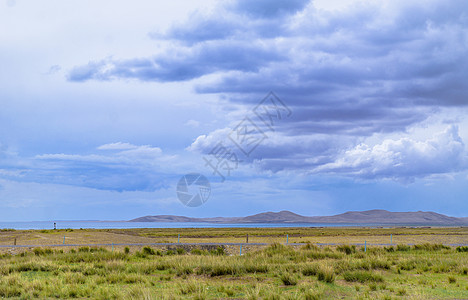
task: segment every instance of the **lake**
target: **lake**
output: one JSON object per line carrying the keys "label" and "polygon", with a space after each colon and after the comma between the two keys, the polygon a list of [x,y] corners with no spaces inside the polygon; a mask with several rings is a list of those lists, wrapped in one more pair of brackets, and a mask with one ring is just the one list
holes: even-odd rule
{"label": "lake", "polygon": [[[184,222],[180,223],[166,222],[136,222],[114,221],[55,221],[57,225],[57,229],[78,229],[82,228],[107,229],[118,229],[141,228],[233,228],[238,227],[248,228],[261,227],[265,228],[272,227],[327,227],[350,226],[373,226],[370,224],[322,224],[300,223],[248,223],[230,224],[208,223],[200,223]],[[25,229],[54,229],[54,221],[34,221],[32,222],[0,222],[0,229],[14,229],[18,230]]]}

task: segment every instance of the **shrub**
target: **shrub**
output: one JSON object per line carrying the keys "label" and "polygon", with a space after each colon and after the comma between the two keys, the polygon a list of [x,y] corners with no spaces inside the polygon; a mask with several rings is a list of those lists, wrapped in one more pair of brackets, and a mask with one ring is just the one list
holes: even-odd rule
{"label": "shrub", "polygon": [[127,254],[131,253],[130,252],[130,248],[129,247],[125,247],[124,249],[124,253]]}
{"label": "shrub", "polygon": [[456,278],[453,276],[449,276],[448,278],[448,282],[451,283],[456,283]]}
{"label": "shrub", "polygon": [[458,246],[456,249],[457,252],[468,252],[468,246]]}

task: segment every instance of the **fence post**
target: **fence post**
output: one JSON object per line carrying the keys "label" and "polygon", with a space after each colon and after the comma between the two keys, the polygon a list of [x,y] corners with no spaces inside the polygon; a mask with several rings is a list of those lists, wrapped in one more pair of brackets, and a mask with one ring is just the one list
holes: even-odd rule
{"label": "fence post", "polygon": [[17,238],[15,238],[14,241],[14,245],[17,245]]}
{"label": "fence post", "polygon": [[114,250],[114,243],[112,243],[112,253]]}
{"label": "fence post", "polygon": [[392,243],[392,233],[391,235],[391,245]]}
{"label": "fence post", "polygon": [[367,250],[367,245],[366,244],[367,242],[365,240],[365,253]]}
{"label": "fence post", "polygon": [[240,246],[240,257],[242,254],[242,243]]}
{"label": "fence post", "polygon": [[64,234],[63,240],[63,244],[65,244],[65,236]]}
{"label": "fence post", "polygon": [[178,234],[178,239],[177,243],[180,243],[180,234]]}
{"label": "fence post", "polygon": [[288,242],[289,238],[289,237],[288,233],[287,235],[287,239],[286,244],[290,243]]}
{"label": "fence post", "polygon": [[246,236],[246,243],[248,243],[249,237],[248,233]]}

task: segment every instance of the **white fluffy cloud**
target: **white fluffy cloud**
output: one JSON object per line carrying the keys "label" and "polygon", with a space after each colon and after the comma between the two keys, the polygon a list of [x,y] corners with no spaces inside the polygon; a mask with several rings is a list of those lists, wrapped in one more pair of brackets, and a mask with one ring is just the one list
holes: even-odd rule
{"label": "white fluffy cloud", "polygon": [[388,139],[379,144],[372,146],[361,144],[343,153],[335,162],[326,164],[313,170],[313,172],[324,173],[333,173],[349,175],[360,178],[388,178],[408,182],[412,181],[416,178],[430,176],[436,174],[445,174],[465,170],[468,166],[468,155],[463,142],[458,134],[458,128],[455,126],[451,126],[443,132],[436,134],[433,138],[423,141],[419,141],[409,138],[403,138],[396,140]]}

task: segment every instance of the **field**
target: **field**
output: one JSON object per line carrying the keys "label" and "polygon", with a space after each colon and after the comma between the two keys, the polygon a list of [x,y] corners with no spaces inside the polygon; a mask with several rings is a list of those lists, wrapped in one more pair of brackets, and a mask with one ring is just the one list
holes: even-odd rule
{"label": "field", "polygon": [[[278,228],[244,229],[152,229],[98,230],[0,231],[0,244],[9,245],[16,239],[17,245],[33,244],[37,245],[62,244],[64,234],[68,243],[138,243],[177,242],[178,234],[182,234],[180,243],[205,242],[245,242],[248,233],[250,243],[261,242],[272,243],[266,246],[243,245],[241,256],[239,246],[200,246],[177,244],[166,246],[47,247],[3,248],[0,260],[0,297],[33,298],[151,299],[175,299],[179,298],[198,299],[322,299],[326,298],[399,299],[468,299],[468,247],[449,247],[441,244],[467,243],[468,228]],[[371,243],[390,243],[390,234],[395,245],[372,247]],[[335,246],[316,246],[317,243],[340,243]],[[285,245],[287,233],[290,243],[303,243],[303,245]],[[349,245],[367,241],[367,247]]]}

